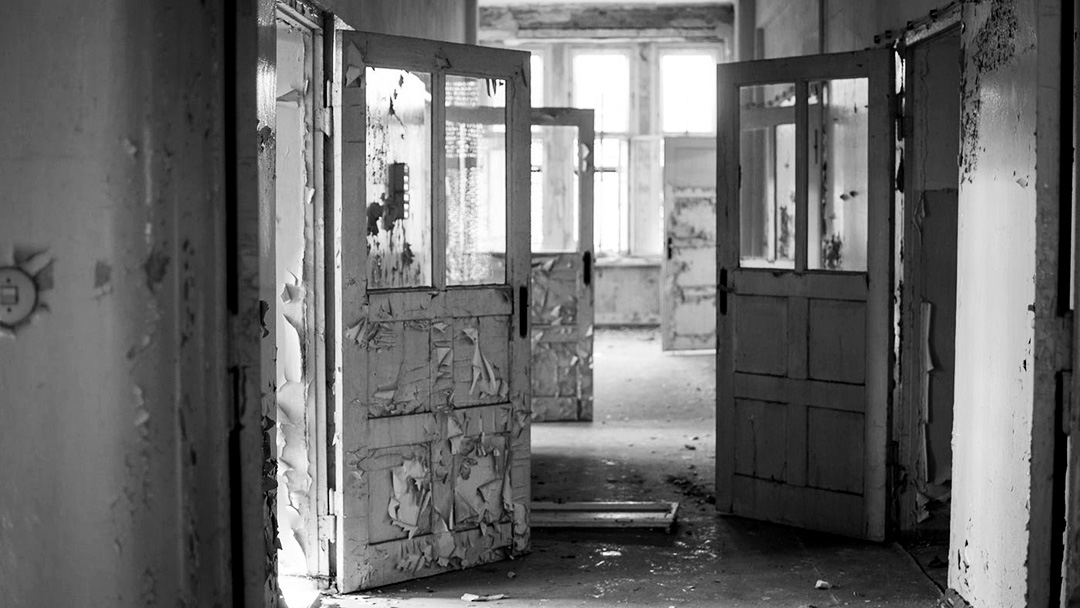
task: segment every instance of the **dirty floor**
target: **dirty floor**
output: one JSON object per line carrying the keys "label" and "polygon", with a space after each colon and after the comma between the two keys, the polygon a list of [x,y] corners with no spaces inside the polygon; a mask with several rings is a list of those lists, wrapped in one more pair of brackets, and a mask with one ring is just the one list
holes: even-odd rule
{"label": "dirty floor", "polygon": [[[596,420],[591,423],[536,424],[533,431],[533,492],[535,500],[675,500],[681,503],[678,527],[671,533],[656,531],[598,530],[533,530],[533,553],[523,558],[352,595],[324,598],[323,606],[356,607],[463,606],[462,594],[505,594],[509,597],[486,605],[506,607],[693,606],[760,607],[887,606],[899,608],[935,606],[941,594],[908,554],[895,544],[873,544],[716,514],[714,509],[715,403],[715,356],[711,353],[661,353],[658,333],[650,329],[601,329],[596,332]],[[818,580],[829,582],[829,590],[815,589]]]}

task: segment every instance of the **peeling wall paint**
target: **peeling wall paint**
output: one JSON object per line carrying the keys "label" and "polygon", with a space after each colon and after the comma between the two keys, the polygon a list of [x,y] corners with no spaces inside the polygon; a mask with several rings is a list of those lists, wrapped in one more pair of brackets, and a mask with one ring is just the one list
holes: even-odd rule
{"label": "peeling wall paint", "polygon": [[0,156],[0,260],[31,264],[49,314],[18,329],[15,340],[0,340],[0,489],[0,577],[4,606],[223,606],[229,604],[229,499],[225,444],[227,401],[223,237],[219,230],[223,203],[222,96],[223,10],[217,5],[170,1],[105,0],[88,13],[82,3],[61,1],[46,5],[7,3],[0,6],[0,49],[11,61],[0,62],[0,76],[17,91],[0,120],[0,138],[19,143]]}
{"label": "peeling wall paint", "polygon": [[[318,572],[317,546],[317,511],[313,445],[316,390],[314,329],[309,321],[315,304],[313,277],[309,271],[315,246],[312,236],[314,229],[315,179],[314,153],[315,137],[313,73],[315,39],[310,30],[295,25],[278,17],[277,24],[276,74],[277,78],[275,225],[275,284],[280,293],[270,304],[275,325],[276,361],[275,385],[277,396],[276,477],[278,486],[276,507],[279,577],[309,578]],[[287,601],[296,593],[300,602],[316,592],[315,583],[308,582],[305,594],[291,588],[304,586],[297,580],[282,584],[283,590],[288,586]]]}
{"label": "peeling wall paint", "polygon": [[[1045,3],[1023,0],[1012,2],[997,1],[964,5],[961,165],[958,241],[955,414],[949,584],[974,606],[1046,605],[1049,600],[1049,485],[1054,403],[1054,373],[1062,365],[1056,315],[1058,149],[1046,146],[1058,138],[1056,53],[1060,28]],[[1023,185],[1016,178],[1035,175],[1038,187]]]}

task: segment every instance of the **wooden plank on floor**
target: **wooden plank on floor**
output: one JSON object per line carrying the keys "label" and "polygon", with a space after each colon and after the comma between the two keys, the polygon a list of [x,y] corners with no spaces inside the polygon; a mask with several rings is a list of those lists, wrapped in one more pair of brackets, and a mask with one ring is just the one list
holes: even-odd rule
{"label": "wooden plank on floor", "polygon": [[679,502],[581,502],[567,503],[535,502],[531,503],[531,523],[534,528],[652,528],[669,529],[676,522]]}

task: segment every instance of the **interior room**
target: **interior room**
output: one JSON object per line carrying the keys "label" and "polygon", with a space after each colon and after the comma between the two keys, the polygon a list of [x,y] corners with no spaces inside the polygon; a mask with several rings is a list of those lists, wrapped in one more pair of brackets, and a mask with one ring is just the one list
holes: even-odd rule
{"label": "interior room", "polygon": [[235,3],[54,0],[0,5],[1,76],[14,85],[0,133],[11,144],[0,156],[0,511],[0,606],[447,606],[480,601],[503,606],[1070,606],[1080,604],[1076,355],[1076,245],[1077,17],[1073,3],[1057,0],[247,0]]}

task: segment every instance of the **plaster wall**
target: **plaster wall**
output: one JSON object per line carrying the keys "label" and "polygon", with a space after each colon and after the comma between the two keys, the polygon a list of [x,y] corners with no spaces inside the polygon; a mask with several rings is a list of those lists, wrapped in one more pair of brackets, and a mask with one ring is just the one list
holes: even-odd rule
{"label": "plaster wall", "polygon": [[32,271],[44,293],[37,318],[0,338],[0,587],[3,606],[215,606],[229,603],[228,497],[225,434],[229,414],[225,358],[222,114],[222,12],[219,4],[176,1],[102,0],[91,9],[76,0],[3,3],[0,9],[0,77],[11,89],[0,117],[0,194],[0,265],[16,263]]}
{"label": "plaster wall", "polygon": [[979,607],[1048,605],[1049,600],[1050,562],[1050,481],[1052,477],[1054,373],[1067,364],[1067,344],[1056,312],[1059,152],[1058,107],[1060,25],[1052,2],[1021,0],[964,6],[962,45],[964,49],[958,235],[955,417],[953,437],[953,498],[949,584],[969,602]]}
{"label": "plaster wall", "polygon": [[660,269],[658,263],[644,261],[640,263],[630,262],[598,263],[595,267],[595,300],[596,304],[595,323],[599,325],[660,325]]}

